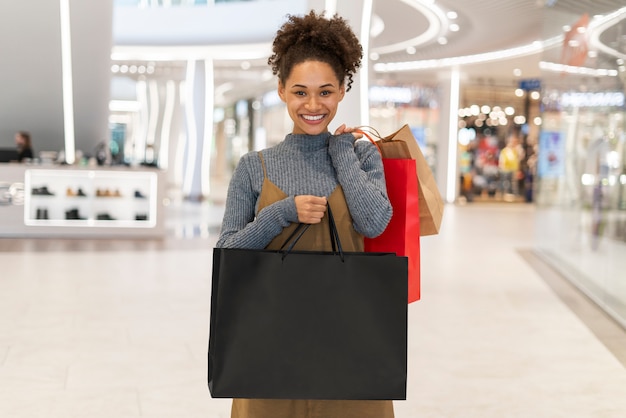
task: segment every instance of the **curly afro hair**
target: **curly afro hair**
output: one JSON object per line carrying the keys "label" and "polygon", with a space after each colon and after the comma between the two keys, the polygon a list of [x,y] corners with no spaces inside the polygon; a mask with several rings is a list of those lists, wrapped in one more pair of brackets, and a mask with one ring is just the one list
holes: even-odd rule
{"label": "curly afro hair", "polygon": [[288,20],[279,29],[273,42],[273,53],[268,60],[274,75],[278,75],[279,81],[284,84],[294,66],[306,61],[317,61],[324,62],[330,65],[342,85],[347,81],[346,91],[349,91],[353,82],[353,76],[361,65],[363,50],[359,41],[345,19],[336,14],[330,19],[325,18],[323,12],[318,15],[312,10],[309,14],[300,17],[288,14]]}

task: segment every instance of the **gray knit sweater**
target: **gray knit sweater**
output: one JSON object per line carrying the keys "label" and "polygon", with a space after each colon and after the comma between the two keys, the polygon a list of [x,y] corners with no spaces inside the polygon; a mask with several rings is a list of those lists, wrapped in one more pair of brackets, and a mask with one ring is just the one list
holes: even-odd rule
{"label": "gray knit sweater", "polygon": [[229,186],[221,232],[216,247],[262,249],[287,226],[298,221],[294,197],[303,194],[329,197],[338,184],[342,186],[353,222],[356,231],[367,237],[375,237],[384,231],[392,215],[392,209],[387,194],[381,157],[375,146],[367,141],[355,141],[352,134],[333,135],[327,132],[319,135],[289,134],[280,144],[262,151],[269,180],[289,196],[264,208],[255,216],[264,177],[262,165],[257,152],[251,152],[243,156],[236,167]]}

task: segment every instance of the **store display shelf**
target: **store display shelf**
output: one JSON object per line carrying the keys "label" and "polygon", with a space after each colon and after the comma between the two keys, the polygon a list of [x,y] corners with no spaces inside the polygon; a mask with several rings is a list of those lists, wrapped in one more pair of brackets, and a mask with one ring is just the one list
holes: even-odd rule
{"label": "store display shelf", "polygon": [[157,175],[153,172],[142,172],[95,170],[56,170],[32,169],[25,172],[25,190],[24,223],[31,226],[133,228],[154,228],[157,222]]}

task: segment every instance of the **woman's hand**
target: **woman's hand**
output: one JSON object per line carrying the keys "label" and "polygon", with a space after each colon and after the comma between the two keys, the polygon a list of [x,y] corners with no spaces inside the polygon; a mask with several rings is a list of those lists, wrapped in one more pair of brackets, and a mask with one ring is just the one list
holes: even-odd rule
{"label": "woman's hand", "polygon": [[359,139],[363,137],[363,134],[358,131],[358,128],[350,127],[348,127],[344,124],[343,124],[337,128],[334,134],[334,135],[338,135],[346,133],[352,133],[355,139]]}
{"label": "woman's hand", "polygon": [[299,222],[309,224],[315,224],[320,223],[323,216],[326,210],[327,204],[327,198],[310,195],[299,195],[294,198]]}

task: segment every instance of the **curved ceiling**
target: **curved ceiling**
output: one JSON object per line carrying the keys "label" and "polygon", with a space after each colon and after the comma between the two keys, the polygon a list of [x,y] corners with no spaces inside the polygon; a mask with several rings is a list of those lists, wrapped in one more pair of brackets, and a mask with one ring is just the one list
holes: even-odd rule
{"label": "curved ceiling", "polygon": [[[532,78],[541,76],[539,62],[542,58],[541,41],[562,36],[564,25],[573,25],[586,10],[596,15],[619,11],[626,15],[624,0],[474,0],[466,2],[451,0],[426,1],[421,0],[373,0],[373,12],[379,33],[370,40],[371,52],[375,54],[373,65],[422,62],[428,60],[444,60],[457,57],[475,56],[501,50],[510,50],[535,45],[535,49],[487,64],[467,65],[463,67],[464,78],[480,80],[490,79],[492,83],[514,83],[513,69],[519,70],[517,77]],[[149,48],[145,45],[130,45],[126,42],[116,42],[115,53],[126,59],[149,59],[153,52],[177,51],[181,58],[193,50],[209,56],[220,48],[231,53],[240,50],[240,55],[227,60],[221,55],[215,62],[216,84],[231,83],[228,95],[253,94],[275,84],[272,77],[268,76],[266,59],[269,53],[269,43],[278,24],[268,20],[269,30],[264,31],[259,25],[255,25],[255,35],[258,43],[218,45],[209,39],[190,45],[169,45],[167,50],[163,44]],[[441,61],[433,61],[435,66],[419,71],[395,71],[392,75],[372,71],[373,78],[392,78],[399,81],[420,79],[426,81],[436,79],[441,71]],[[623,31],[614,28],[606,30],[602,37],[603,42],[618,43],[617,50],[626,53]],[[248,15],[254,2],[244,2]],[[286,7],[304,7],[301,0]],[[273,16],[284,16],[287,12],[282,9]],[[283,5],[286,0],[272,0],[277,5]],[[246,53],[248,57],[244,69],[241,65]],[[233,31],[241,31],[240,27],[233,24]],[[149,52],[141,57],[137,51]],[[163,32],[162,22],[156,29]],[[302,12],[287,8],[293,13]],[[380,22],[385,26],[380,32]],[[244,24],[250,19],[241,19]],[[248,43],[255,40],[247,38]],[[188,21],[186,26],[193,27]],[[253,19],[258,23],[261,19]]]}

